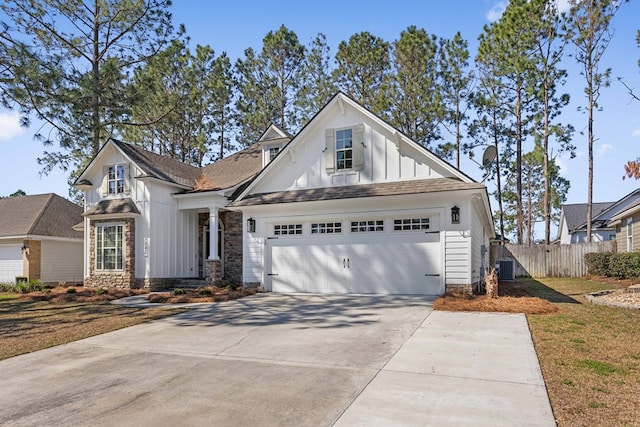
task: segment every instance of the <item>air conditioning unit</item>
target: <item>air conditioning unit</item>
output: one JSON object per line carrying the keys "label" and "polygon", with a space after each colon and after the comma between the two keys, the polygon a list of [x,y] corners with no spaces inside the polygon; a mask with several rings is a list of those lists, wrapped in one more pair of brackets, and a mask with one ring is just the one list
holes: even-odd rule
{"label": "air conditioning unit", "polygon": [[499,281],[515,281],[514,262],[512,258],[507,260],[497,260],[495,267],[498,273]]}

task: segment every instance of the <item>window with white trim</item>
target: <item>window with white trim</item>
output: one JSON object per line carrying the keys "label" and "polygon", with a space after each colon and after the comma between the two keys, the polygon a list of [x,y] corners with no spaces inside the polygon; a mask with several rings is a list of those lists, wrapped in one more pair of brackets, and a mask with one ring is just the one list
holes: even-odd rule
{"label": "window with white trim", "polygon": [[404,218],[402,219],[394,219],[394,226],[393,230],[396,231],[425,230],[429,230],[430,227],[429,218]]}
{"label": "window with white trim", "polygon": [[274,146],[276,147],[270,147],[268,150],[268,161],[270,161],[274,159],[279,152],[280,151],[280,147],[278,146]]}
{"label": "window with white trim", "polygon": [[342,223],[338,222],[333,223],[311,223],[311,234],[335,234],[342,233]]}
{"label": "window with white trim", "polygon": [[124,267],[124,224],[103,224],[95,226],[96,252],[96,270],[122,270]]}
{"label": "window with white trim", "polygon": [[118,165],[109,166],[107,172],[108,194],[120,194],[125,192],[125,168],[124,164],[116,164]]}
{"label": "window with white trim", "polygon": [[275,224],[274,227],[274,235],[278,236],[285,235],[302,235],[302,224]]}
{"label": "window with white trim", "polygon": [[632,252],[633,250],[633,221],[630,217],[627,221],[626,225],[627,237],[627,252]]}
{"label": "window with white trim", "polygon": [[384,232],[384,220],[364,220],[362,221],[351,221],[350,225],[350,229],[352,233],[361,232]]}
{"label": "window with white trim", "polygon": [[352,129],[336,130],[336,166],[337,170],[351,169],[353,165],[353,144]]}

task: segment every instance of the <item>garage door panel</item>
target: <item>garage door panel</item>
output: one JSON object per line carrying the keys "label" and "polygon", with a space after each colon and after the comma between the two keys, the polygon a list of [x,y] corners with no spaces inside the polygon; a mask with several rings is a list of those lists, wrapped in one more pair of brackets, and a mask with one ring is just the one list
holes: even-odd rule
{"label": "garage door panel", "polygon": [[441,261],[442,257],[438,234],[408,233],[382,236],[378,235],[348,236],[349,243],[346,236],[337,236],[318,238],[283,239],[273,242],[271,247],[272,273],[271,289],[275,292],[351,293],[404,294],[417,294],[434,295],[442,293]]}
{"label": "garage door panel", "polygon": [[23,272],[23,262],[20,244],[2,244],[0,247],[0,283],[14,283],[16,276],[22,276]]}

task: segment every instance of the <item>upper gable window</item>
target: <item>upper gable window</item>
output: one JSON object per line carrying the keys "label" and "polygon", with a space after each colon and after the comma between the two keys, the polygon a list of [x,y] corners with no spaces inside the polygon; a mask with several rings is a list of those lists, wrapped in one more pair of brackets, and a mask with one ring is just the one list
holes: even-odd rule
{"label": "upper gable window", "polygon": [[118,165],[109,166],[107,171],[108,189],[108,194],[120,194],[125,192],[125,168],[124,164],[116,164]]}
{"label": "upper gable window", "polygon": [[353,144],[352,129],[336,130],[336,166],[337,170],[351,169],[353,164]]}
{"label": "upper gable window", "polygon": [[363,138],[364,134],[364,124],[359,124],[351,127],[336,129],[325,129],[325,146],[324,150],[325,162],[325,169],[328,174],[350,170],[360,170],[364,169],[364,150],[365,146]]}

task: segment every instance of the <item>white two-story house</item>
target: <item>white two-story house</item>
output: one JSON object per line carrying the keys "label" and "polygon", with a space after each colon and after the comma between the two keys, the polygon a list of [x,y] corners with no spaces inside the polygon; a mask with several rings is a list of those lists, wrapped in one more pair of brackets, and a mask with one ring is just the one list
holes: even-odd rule
{"label": "white two-story house", "polygon": [[488,243],[494,231],[486,188],[418,144],[342,93],[338,93],[295,137],[272,125],[253,146],[200,169],[119,141],[109,140],[77,180],[75,186],[85,191],[85,285],[159,288],[187,278],[203,278],[211,282],[227,281],[262,287],[267,291],[284,292],[413,294],[438,295],[458,287],[469,292],[488,266]]}

